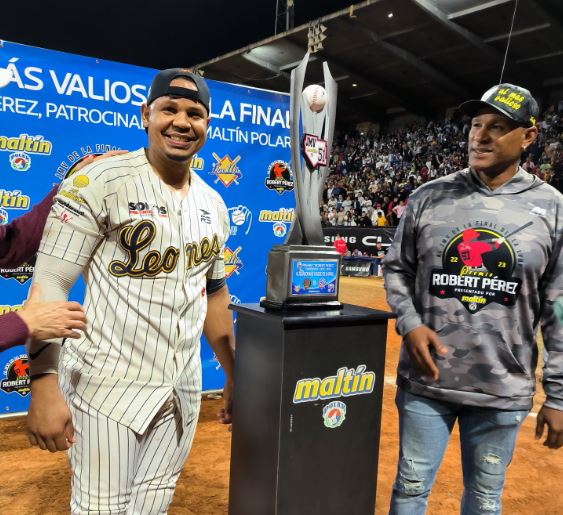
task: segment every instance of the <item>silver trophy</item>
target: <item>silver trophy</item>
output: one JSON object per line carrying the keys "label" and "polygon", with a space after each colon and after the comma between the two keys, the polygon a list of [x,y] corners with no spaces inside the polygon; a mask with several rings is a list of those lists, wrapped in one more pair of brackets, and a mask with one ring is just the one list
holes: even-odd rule
{"label": "silver trophy", "polygon": [[323,62],[324,88],[322,101],[315,105],[308,90],[319,86],[309,86],[304,92],[303,87],[309,56],[308,52],[299,65],[291,74],[290,101],[290,118],[291,158],[296,199],[295,217],[284,244],[273,246],[268,256],[266,297],[261,302],[261,306],[280,309],[309,307],[320,308],[337,308],[341,306],[338,300],[339,276],[341,257],[332,247],[325,246],[319,211],[323,189],[328,173],[328,164],[334,131],[336,108],[337,85],[330,72],[327,63]]}

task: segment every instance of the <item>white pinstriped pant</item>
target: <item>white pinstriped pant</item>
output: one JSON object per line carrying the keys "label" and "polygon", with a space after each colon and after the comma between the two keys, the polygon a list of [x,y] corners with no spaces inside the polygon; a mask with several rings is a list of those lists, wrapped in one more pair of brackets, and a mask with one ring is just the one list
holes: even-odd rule
{"label": "white pinstriped pant", "polygon": [[69,403],[75,429],[76,441],[68,452],[72,473],[71,514],[120,515],[147,515],[166,514],[174,493],[176,483],[191,447],[197,423],[197,416],[183,431],[180,411],[171,397],[156,415],[144,434],[140,435],[128,428],[96,412],[89,414]]}

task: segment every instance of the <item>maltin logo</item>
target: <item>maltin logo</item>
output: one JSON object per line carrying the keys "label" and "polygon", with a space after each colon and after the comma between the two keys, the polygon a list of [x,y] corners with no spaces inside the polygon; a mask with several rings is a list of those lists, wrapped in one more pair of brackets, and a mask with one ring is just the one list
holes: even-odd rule
{"label": "maltin logo", "polygon": [[30,383],[28,357],[27,355],[23,354],[10,359],[4,368],[4,378],[0,383],[0,389],[6,393],[10,393],[14,392],[23,397],[27,396],[30,392]]}
{"label": "maltin logo", "polygon": [[367,370],[366,364],[362,364],[354,368],[340,367],[335,375],[322,378],[318,377],[299,379],[296,384],[293,399],[293,403],[313,402],[313,401],[368,394],[372,393],[375,386],[376,377],[374,372]]}
{"label": "maltin logo", "polygon": [[292,223],[295,217],[295,211],[292,207],[288,209],[284,208],[280,208],[279,210],[261,210],[259,216],[259,221],[265,223],[272,223],[272,229],[275,236],[280,238],[286,235],[288,226]]}
{"label": "maltin logo", "polygon": [[12,137],[0,135],[0,151],[15,151],[24,152],[30,154],[51,155],[52,149],[52,142],[48,140],[45,140],[43,135],[38,135],[32,136],[25,134],[21,134],[16,137]]}
{"label": "maltin logo", "polygon": [[31,166],[31,157],[24,152],[17,152],[10,155],[9,158],[10,164],[13,170],[20,171],[27,171]]}
{"label": "maltin logo", "polygon": [[23,306],[22,304],[18,304],[16,305],[0,305],[0,315],[3,315],[7,313],[19,311]]}
{"label": "maltin logo", "polygon": [[198,154],[194,154],[194,155],[191,160],[190,164],[190,168],[191,170],[200,171],[204,169],[204,159],[198,156]]}
{"label": "maltin logo", "polygon": [[9,217],[7,211],[1,208],[0,209],[0,225],[6,225],[8,222]]}
{"label": "maltin logo", "polygon": [[29,209],[30,203],[30,197],[26,195],[22,194],[21,190],[12,190],[12,191],[0,189],[0,207],[8,209],[25,210]]}

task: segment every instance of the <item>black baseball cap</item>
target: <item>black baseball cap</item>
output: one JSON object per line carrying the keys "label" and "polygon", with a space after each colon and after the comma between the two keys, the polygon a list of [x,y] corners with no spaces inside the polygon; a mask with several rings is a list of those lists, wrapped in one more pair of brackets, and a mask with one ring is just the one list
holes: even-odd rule
{"label": "black baseball cap", "polygon": [[530,92],[530,91],[522,87],[507,83],[503,83],[492,87],[484,93],[480,100],[470,100],[463,103],[459,106],[459,110],[465,114],[473,117],[481,109],[485,107],[493,108],[501,114],[520,124],[530,127],[534,126],[539,112],[538,104]]}
{"label": "black baseball cap", "polygon": [[[171,96],[187,98],[201,103],[209,114],[210,94],[206,81],[200,75],[183,68],[172,68],[160,71],[154,78],[148,94],[147,105],[149,105],[156,99],[163,96]],[[197,91],[191,89],[175,86],[170,86],[170,83],[177,78],[185,78],[194,82]]]}

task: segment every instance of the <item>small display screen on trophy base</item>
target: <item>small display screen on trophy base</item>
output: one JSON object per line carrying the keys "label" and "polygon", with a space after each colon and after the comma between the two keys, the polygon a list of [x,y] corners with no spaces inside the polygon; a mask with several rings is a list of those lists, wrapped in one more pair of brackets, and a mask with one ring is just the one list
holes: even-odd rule
{"label": "small display screen on trophy base", "polygon": [[338,259],[291,259],[291,273],[290,290],[289,295],[293,297],[302,296],[333,296],[337,294],[338,276]]}

